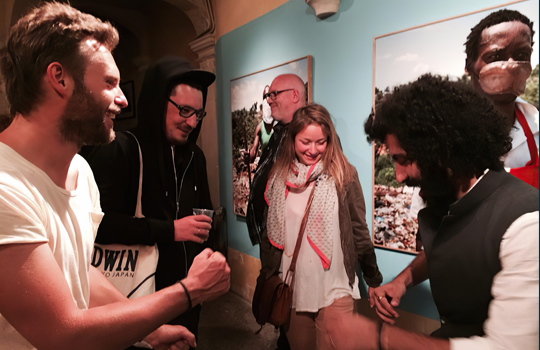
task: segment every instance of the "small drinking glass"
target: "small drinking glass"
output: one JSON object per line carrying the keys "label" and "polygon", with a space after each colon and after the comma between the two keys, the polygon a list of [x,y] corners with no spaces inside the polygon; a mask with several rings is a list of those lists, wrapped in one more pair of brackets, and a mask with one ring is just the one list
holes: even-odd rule
{"label": "small drinking glass", "polygon": [[207,209],[193,208],[193,215],[205,215],[213,219],[214,210]]}

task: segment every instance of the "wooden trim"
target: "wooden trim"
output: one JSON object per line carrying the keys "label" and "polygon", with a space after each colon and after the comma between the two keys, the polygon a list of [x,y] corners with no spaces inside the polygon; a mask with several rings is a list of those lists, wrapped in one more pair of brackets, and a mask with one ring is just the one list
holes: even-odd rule
{"label": "wooden trim", "polygon": [[[270,67],[251,73],[235,78],[234,78],[229,81],[233,82],[232,81],[240,79],[253,75],[269,70],[285,65],[308,58],[308,68],[311,68],[312,62],[312,55],[308,55],[292,60]],[[311,72],[312,71],[308,72],[308,80],[311,80],[312,76]]]}
{"label": "wooden trim", "polygon": [[524,2],[530,0],[517,0],[511,1],[506,3],[489,7],[459,15],[458,15],[443,19],[412,27],[402,30],[389,33],[374,37],[374,40],[380,38],[412,30],[443,22],[451,20],[482,12],[494,9],[511,5],[518,3]]}
{"label": "wooden trim", "polygon": [[308,96],[307,95],[308,100],[308,103],[313,103],[313,91],[312,74],[313,76],[312,67],[312,63],[313,59],[311,55],[310,55],[304,57],[307,57],[308,69],[307,76],[308,74],[308,79],[307,83],[308,91],[307,90]]}

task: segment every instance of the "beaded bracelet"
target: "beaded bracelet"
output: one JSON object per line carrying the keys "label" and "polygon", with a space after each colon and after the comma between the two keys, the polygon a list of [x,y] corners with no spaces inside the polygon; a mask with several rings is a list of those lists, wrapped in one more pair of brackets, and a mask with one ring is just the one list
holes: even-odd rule
{"label": "beaded bracelet", "polygon": [[179,279],[178,283],[182,286],[184,290],[188,300],[189,306],[188,310],[192,308],[192,301],[188,290],[184,284]]}

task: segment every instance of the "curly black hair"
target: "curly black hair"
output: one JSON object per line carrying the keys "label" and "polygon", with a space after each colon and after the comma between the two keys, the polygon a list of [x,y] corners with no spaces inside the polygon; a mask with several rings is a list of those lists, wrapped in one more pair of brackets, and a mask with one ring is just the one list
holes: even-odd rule
{"label": "curly black hair", "polygon": [[510,126],[503,115],[497,111],[489,100],[475,92],[470,84],[450,80],[427,73],[411,83],[395,88],[393,92],[386,95],[376,106],[376,113],[372,112],[365,122],[364,126],[368,142],[384,143],[388,134],[394,135],[410,160],[417,163],[423,178],[449,169],[455,179],[468,179],[482,174],[486,169],[499,170],[503,168],[501,157],[511,150]]}
{"label": "curly black hair", "polygon": [[534,33],[533,26],[533,22],[528,18],[519,12],[514,10],[504,9],[497,11],[490,14],[481,20],[476,26],[472,28],[470,33],[467,37],[467,40],[464,45],[465,46],[466,60],[466,67],[469,72],[472,72],[470,65],[474,63],[477,59],[480,40],[482,31],[485,29],[504,22],[520,21],[529,27],[531,32],[531,46],[534,44],[533,39]]}

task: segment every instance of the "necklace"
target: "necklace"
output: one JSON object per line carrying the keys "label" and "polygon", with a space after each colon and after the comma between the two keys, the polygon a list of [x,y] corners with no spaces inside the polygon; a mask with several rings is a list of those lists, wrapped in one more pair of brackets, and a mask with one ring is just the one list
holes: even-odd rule
{"label": "necklace", "polygon": [[284,254],[288,257],[290,258],[294,255],[294,251],[292,254],[287,254],[287,252],[286,252],[284,247],[283,254]]}

